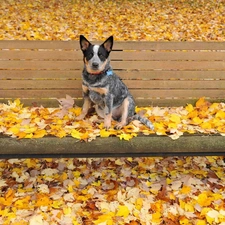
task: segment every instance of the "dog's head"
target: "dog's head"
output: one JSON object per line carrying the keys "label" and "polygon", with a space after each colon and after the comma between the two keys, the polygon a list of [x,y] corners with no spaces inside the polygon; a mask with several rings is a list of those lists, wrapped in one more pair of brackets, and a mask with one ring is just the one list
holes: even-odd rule
{"label": "dog's head", "polygon": [[80,35],[80,46],[84,56],[84,62],[88,73],[97,75],[102,73],[103,71],[108,69],[109,65],[109,55],[112,49],[113,43],[113,36],[110,36],[103,44],[99,45],[93,45],[82,35]]}

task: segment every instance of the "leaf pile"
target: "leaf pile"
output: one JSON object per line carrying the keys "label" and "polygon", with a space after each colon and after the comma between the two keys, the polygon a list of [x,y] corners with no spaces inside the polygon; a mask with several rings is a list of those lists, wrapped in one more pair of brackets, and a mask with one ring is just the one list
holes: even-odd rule
{"label": "leaf pile", "polygon": [[75,225],[113,225],[117,224],[130,225],[194,225],[206,225],[225,224],[225,178],[224,173],[225,163],[223,157],[176,157],[172,158],[153,158],[85,159],[19,159],[0,160],[0,224],[5,225]]}
{"label": "leaf pile", "polygon": [[[104,129],[103,121],[94,114],[81,121],[76,121],[75,119],[81,112],[81,108],[77,106],[73,107],[74,101],[70,96],[66,96],[66,98],[59,99],[60,104],[59,108],[45,108],[41,106],[24,107],[20,100],[18,99],[8,104],[0,104],[0,133],[16,138],[41,138],[47,135],[51,135],[61,138],[68,136],[71,136],[79,140],[86,141],[91,141],[99,137],[105,138],[111,136],[116,136],[122,140],[129,140],[139,134],[149,135],[155,133],[158,135],[167,135],[173,139],[177,139],[186,132],[192,134],[198,132],[208,134],[220,133],[221,135],[225,135],[225,103],[211,103],[205,100],[205,98],[201,98],[196,102],[196,106],[189,104],[184,107],[165,107],[161,108],[157,107],[152,107],[136,108],[137,113],[143,115],[153,122],[155,128],[155,132],[149,129],[138,121],[133,121],[121,130],[116,130],[112,128],[108,130]],[[113,120],[112,127],[117,123]]]}
{"label": "leaf pile", "polygon": [[119,0],[109,1],[93,0],[72,0],[68,1],[58,0],[39,0],[35,1],[29,0],[2,0],[0,8],[1,21],[0,28],[0,39],[35,40],[77,40],[80,34],[87,36],[91,40],[101,40],[113,34],[117,40],[137,40],[156,41],[160,40],[187,41],[199,40],[204,41],[225,41],[225,0],[209,0],[205,1],[199,0],[127,0],[123,1]]}

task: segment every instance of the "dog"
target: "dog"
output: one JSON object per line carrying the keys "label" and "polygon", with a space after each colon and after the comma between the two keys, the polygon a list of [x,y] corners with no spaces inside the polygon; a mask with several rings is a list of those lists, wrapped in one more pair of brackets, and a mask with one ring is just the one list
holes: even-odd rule
{"label": "dog", "polygon": [[118,76],[114,73],[112,68],[110,62],[109,56],[113,46],[113,36],[111,36],[107,39],[100,45],[94,45],[89,42],[83,35],[80,35],[80,47],[83,53],[84,68],[82,75],[83,81],[82,85],[83,97],[84,101],[81,114],[75,120],[80,120],[84,119],[93,104],[95,109],[99,117],[104,118],[104,128],[108,130],[111,126],[112,119],[118,121],[114,128],[119,130],[133,120],[138,120],[149,128],[153,130],[154,128],[153,124],[146,118],[142,117],[135,113],[135,104],[134,100],[127,87]]}

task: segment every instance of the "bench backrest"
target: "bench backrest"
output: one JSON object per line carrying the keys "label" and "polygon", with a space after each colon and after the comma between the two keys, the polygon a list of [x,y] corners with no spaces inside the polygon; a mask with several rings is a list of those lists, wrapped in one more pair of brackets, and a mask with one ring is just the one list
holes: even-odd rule
{"label": "bench backrest", "polygon": [[[135,98],[138,105],[182,105],[195,100],[203,96],[213,101],[224,99],[225,95],[225,42],[115,42],[113,51],[111,54],[111,63],[114,70],[123,80],[126,84]],[[47,105],[58,104],[55,98],[62,98],[69,95],[76,99],[78,103],[82,99],[81,84],[81,74],[83,66],[83,60],[78,41],[0,41],[0,97],[2,100],[19,98],[23,101],[32,102],[46,102]]]}

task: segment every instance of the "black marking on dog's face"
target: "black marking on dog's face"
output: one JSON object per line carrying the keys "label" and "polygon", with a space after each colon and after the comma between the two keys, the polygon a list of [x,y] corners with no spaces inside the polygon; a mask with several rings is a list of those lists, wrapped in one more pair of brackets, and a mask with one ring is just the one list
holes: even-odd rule
{"label": "black marking on dog's face", "polygon": [[109,66],[109,55],[112,49],[113,43],[113,36],[110,36],[103,44],[99,45],[92,45],[82,34],[80,37],[80,43],[81,49],[83,52],[84,57],[84,61],[86,68],[87,72],[91,74],[99,74],[103,71],[107,69],[107,66]]}

